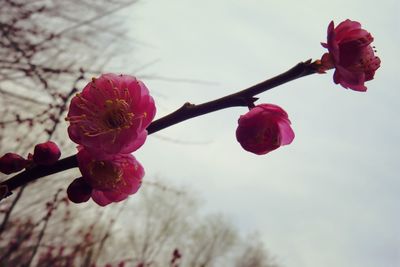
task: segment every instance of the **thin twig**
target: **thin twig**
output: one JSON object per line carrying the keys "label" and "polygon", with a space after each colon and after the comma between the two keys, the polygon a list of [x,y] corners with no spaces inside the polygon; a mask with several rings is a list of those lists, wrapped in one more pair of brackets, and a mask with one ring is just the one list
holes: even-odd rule
{"label": "thin twig", "polygon": [[22,186],[18,192],[16,196],[13,200],[13,201],[10,206],[7,210],[5,214],[2,222],[0,228],[0,237],[1,235],[5,229],[12,211],[22,195],[23,192],[25,188],[25,186]]}
{"label": "thin twig", "polygon": [[44,218],[44,223],[42,228],[37,239],[36,243],[33,247],[33,250],[26,264],[22,265],[25,267],[30,267],[35,256],[37,252],[45,233],[48,224],[52,214],[53,214],[53,212],[57,207],[58,203],[57,205],[58,196],[62,190],[58,190],[58,191],[54,196],[53,201],[48,209],[46,216]]}

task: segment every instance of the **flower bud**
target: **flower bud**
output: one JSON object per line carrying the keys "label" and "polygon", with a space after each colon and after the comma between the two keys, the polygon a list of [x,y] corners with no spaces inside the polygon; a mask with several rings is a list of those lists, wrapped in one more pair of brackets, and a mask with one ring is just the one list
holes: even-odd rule
{"label": "flower bud", "polygon": [[90,199],[92,192],[92,187],[81,177],[76,179],[68,186],[67,193],[69,200],[70,200],[75,203],[81,203],[86,202]]}
{"label": "flower bud", "polygon": [[43,165],[51,165],[55,163],[60,157],[61,156],[61,152],[57,145],[53,142],[52,141],[48,141],[48,142],[37,144],[34,149],[33,160],[36,164]]}
{"label": "flower bud", "polygon": [[9,174],[21,171],[23,169],[28,165],[29,161],[25,159],[19,155],[14,153],[7,153],[1,157],[0,160],[0,172],[4,173],[5,174]]}

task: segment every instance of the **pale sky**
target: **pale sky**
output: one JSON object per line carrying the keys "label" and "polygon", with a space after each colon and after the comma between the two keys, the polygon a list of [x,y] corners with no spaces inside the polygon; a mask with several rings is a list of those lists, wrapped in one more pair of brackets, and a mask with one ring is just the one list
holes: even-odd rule
{"label": "pale sky", "polygon": [[143,0],[119,14],[126,17],[130,36],[141,42],[121,66],[112,71],[120,71],[158,60],[137,74],[207,81],[203,84],[168,82],[151,79],[143,79],[156,98],[159,118],[180,107],[184,102],[201,103],[245,88],[287,70],[300,61],[321,56],[325,51],[319,44],[326,39],[326,27],[332,19],[337,23],[347,18],[360,21],[365,29],[372,33],[382,64],[374,81],[367,83],[368,93],[360,93],[345,89],[332,82],[333,71],[323,75],[315,75],[292,82],[261,95],[260,103],[274,103],[284,108],[289,114],[296,137],[292,144],[264,156],[257,156],[244,151],[234,138],[238,116],[246,112],[246,108],[233,108],[190,120],[159,132],[160,136],[192,143],[184,145],[164,141],[151,135],[141,150],[135,154],[145,167],[148,178],[157,175],[177,184],[189,186],[200,193],[207,211],[220,211],[232,218],[233,223],[243,232],[258,231],[269,250],[283,267],[400,267],[400,214],[398,210],[400,182],[399,145],[400,129],[397,117],[400,113],[398,85],[400,81],[397,70],[400,40],[398,35],[400,5],[397,0],[367,1],[306,1],[218,0]]}

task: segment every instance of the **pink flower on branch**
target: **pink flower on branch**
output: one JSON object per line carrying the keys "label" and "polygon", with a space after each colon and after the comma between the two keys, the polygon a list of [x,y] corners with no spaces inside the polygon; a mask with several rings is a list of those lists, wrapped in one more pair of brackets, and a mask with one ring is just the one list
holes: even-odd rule
{"label": "pink flower on branch", "polygon": [[295,135],[290,125],[291,124],[287,114],[283,109],[276,105],[270,104],[260,104],[251,109],[249,112],[239,118],[238,123],[238,127],[236,131],[236,137],[238,141],[244,149],[255,154],[262,155],[272,151],[284,145],[290,144],[294,140]]}
{"label": "pink flower on branch", "polygon": [[69,137],[76,143],[84,146],[99,158],[105,158],[109,154],[130,153],[136,150],[143,145],[147,136],[146,127],[150,124],[154,117],[156,112],[154,101],[145,85],[134,77],[126,75],[104,74],[98,78],[93,80],[83,89],[82,93],[78,93],[72,100],[66,120],[70,122],[68,129]]}
{"label": "pink flower on branch", "polygon": [[359,22],[348,20],[341,22],[335,29],[333,20],[329,25],[327,32],[327,43],[322,43],[322,46],[328,49],[329,53],[325,53],[322,57],[321,61],[322,65],[322,71],[325,69],[335,68],[334,77],[334,82],[341,85],[345,88],[349,88],[356,91],[365,91],[368,89],[364,84],[365,82],[373,79],[375,72],[380,66],[380,59],[374,54],[374,50],[371,46],[373,39],[372,35],[367,31],[361,28],[361,24]]}
{"label": "pink flower on branch", "polygon": [[131,154],[119,154],[110,156],[107,160],[98,160],[84,148],[80,148],[77,156],[79,168],[82,174],[82,178],[75,179],[68,189],[68,195],[71,201],[79,203],[87,201],[90,197],[99,205],[104,206],[114,202],[118,202],[124,200],[130,195],[136,193],[140,187],[144,174],[144,170],[140,163]]}

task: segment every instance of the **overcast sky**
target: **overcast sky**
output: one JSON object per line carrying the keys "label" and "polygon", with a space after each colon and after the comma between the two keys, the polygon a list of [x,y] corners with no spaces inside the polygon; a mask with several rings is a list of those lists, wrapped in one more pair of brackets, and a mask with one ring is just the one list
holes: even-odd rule
{"label": "overcast sky", "polygon": [[[296,136],[293,144],[263,156],[256,156],[243,150],[234,138],[238,118],[247,109],[235,108],[217,112],[176,125],[159,133],[159,137],[176,139],[190,143],[185,145],[164,141],[153,135],[136,155],[145,167],[148,178],[157,175],[177,184],[189,186],[201,194],[207,211],[221,211],[231,217],[235,225],[244,232],[259,231],[267,247],[283,267],[398,267],[400,262],[399,168],[400,105],[398,62],[400,58],[399,48],[400,6],[396,0],[368,1],[339,0],[335,1],[189,0],[143,0],[120,14],[127,17],[131,37],[140,41],[124,64],[137,66],[158,60],[138,74],[198,80],[207,83],[183,83],[144,79],[156,99],[159,117],[171,112],[187,101],[198,103],[214,99],[247,87],[285,71],[300,61],[320,57],[325,51],[319,44],[326,39],[326,27],[332,19],[337,23],[347,18],[360,21],[365,28],[373,34],[382,66],[377,72],[375,81],[367,83],[368,93],[360,93],[342,88],[332,82],[333,71],[323,75],[313,75],[284,85],[261,95],[260,103],[274,103],[284,108],[289,114]],[[114,70],[123,71],[121,67]]]}

